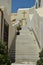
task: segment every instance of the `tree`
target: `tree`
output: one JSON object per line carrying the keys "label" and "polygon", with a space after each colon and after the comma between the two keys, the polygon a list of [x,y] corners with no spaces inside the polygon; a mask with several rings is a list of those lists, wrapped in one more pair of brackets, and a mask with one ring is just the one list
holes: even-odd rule
{"label": "tree", "polygon": [[42,50],[39,54],[39,58],[41,59],[38,60],[36,65],[43,65],[43,48]]}
{"label": "tree", "polygon": [[0,41],[0,65],[11,65],[11,63],[9,58],[7,46],[5,42],[2,43],[2,41]]}

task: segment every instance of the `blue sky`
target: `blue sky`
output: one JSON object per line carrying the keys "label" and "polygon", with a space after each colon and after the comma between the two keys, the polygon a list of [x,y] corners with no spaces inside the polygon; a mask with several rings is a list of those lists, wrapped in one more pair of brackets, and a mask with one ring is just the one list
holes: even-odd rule
{"label": "blue sky", "polygon": [[32,7],[35,3],[35,0],[12,0],[12,13],[17,12],[18,9],[21,8],[28,8]]}

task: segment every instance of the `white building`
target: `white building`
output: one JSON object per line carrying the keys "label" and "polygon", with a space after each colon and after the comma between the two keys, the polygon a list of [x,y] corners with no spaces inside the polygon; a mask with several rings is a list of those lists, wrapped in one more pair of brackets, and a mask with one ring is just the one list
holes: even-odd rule
{"label": "white building", "polygon": [[36,8],[43,7],[43,0],[36,0],[36,4],[35,2]]}
{"label": "white building", "polygon": [[[33,8],[35,7],[31,8],[18,9],[18,12],[17,13],[9,14],[10,10],[11,12],[11,0],[5,0],[7,1],[3,0],[5,1],[0,0],[0,5],[2,5],[6,6],[6,8],[4,7],[0,7],[0,39],[1,39],[7,43],[8,45],[8,50],[10,55],[10,59],[15,62],[20,63],[28,63],[32,62],[30,63],[35,62],[36,63],[39,58],[39,52],[42,47],[43,49],[43,29],[42,31],[43,27],[43,7],[41,7],[42,5],[41,6],[42,3],[42,0],[38,0],[37,1],[36,3],[37,9]],[[16,38],[16,36],[17,28],[21,23],[21,27],[24,28],[20,31],[20,35]],[[41,1],[40,3],[39,1],[40,1]],[[10,4],[8,4],[9,2]],[[19,23],[20,21],[20,24]]]}
{"label": "white building", "polygon": [[[13,17],[10,16],[10,14],[9,15],[7,9],[4,7],[3,6],[0,6],[0,38],[2,40],[2,42],[4,41],[4,42],[6,42],[7,46],[8,46],[8,51],[10,56],[10,59],[14,61],[15,60],[15,55],[12,55],[15,54],[15,41],[16,41],[16,31],[17,31],[17,27],[16,27],[16,24],[18,26],[18,23],[14,21]],[[12,56],[14,56],[12,57]],[[11,19],[12,18],[12,19]],[[17,24],[16,23],[17,23]],[[12,53],[12,54],[11,54]],[[13,59],[12,59],[13,58]]]}
{"label": "white building", "polygon": [[39,47],[43,48],[43,7],[40,8],[36,9],[35,10],[34,15],[31,21],[32,23],[32,25],[33,31],[38,42]]}
{"label": "white building", "polygon": [[[4,6],[0,6],[0,37],[3,40],[3,38],[4,36],[3,35],[4,35],[4,33],[6,31],[7,34],[8,28],[9,28],[9,24],[10,24],[10,14],[9,15],[7,9]],[[8,15],[6,16],[6,15]],[[5,28],[7,28],[5,29]],[[7,40],[7,41],[9,41]],[[7,30],[6,29],[7,29]],[[2,35],[2,36],[1,36]],[[8,35],[7,35],[8,36]],[[2,37],[2,38],[1,37]]]}
{"label": "white building", "polygon": [[8,12],[11,12],[11,0],[0,0],[0,6],[5,6],[7,8]]}

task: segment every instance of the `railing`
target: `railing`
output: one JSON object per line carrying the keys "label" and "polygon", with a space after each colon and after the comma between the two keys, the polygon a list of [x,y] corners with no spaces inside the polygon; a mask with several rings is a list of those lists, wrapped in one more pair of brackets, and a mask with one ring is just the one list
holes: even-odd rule
{"label": "railing", "polygon": [[38,44],[38,45],[41,50],[40,42],[38,40],[37,36],[34,31],[33,29],[27,28],[31,31],[32,31]]}

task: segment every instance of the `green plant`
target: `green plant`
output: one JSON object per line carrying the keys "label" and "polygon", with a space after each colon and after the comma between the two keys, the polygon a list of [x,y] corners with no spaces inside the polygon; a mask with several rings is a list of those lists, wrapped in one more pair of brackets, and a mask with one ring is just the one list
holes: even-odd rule
{"label": "green plant", "polygon": [[0,41],[0,65],[11,65],[11,63],[9,58],[7,46],[5,42],[2,43],[2,41]]}
{"label": "green plant", "polygon": [[36,65],[43,65],[43,48],[42,50],[39,54],[39,58],[41,59],[38,60]]}

